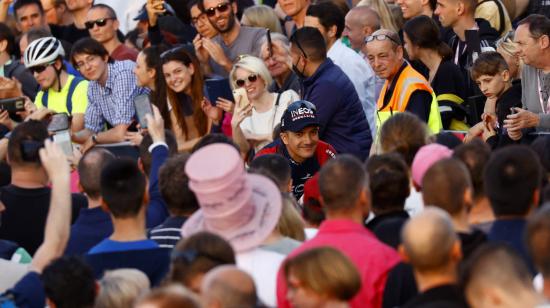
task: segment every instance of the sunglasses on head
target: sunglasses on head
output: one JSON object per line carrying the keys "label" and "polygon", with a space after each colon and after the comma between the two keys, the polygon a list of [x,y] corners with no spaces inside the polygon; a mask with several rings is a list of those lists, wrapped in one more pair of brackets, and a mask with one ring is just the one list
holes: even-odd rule
{"label": "sunglasses on head", "polygon": [[85,22],[85,25],[86,29],[90,30],[91,29],[96,25],[99,27],[101,27],[105,26],[108,20],[112,20],[115,18],[101,18],[103,19],[98,19],[93,21],[89,21]]}
{"label": "sunglasses on head", "polygon": [[209,17],[211,17],[215,16],[215,13],[216,9],[219,13],[223,13],[229,10],[230,5],[227,1],[226,3],[221,3],[219,4],[215,7],[209,8],[205,10],[205,14]]}
{"label": "sunglasses on head", "polygon": [[31,67],[28,68],[28,69],[31,73],[32,74],[37,73],[41,73],[46,70],[47,67],[54,64],[56,62],[54,61],[49,63],[35,66]]}
{"label": "sunglasses on head", "polygon": [[395,44],[397,45],[401,45],[401,44],[398,40],[394,38],[389,35],[383,34],[377,34],[379,35],[374,35],[368,36],[365,40],[366,44],[367,43],[374,41],[375,39],[379,41],[389,40]]}
{"label": "sunglasses on head", "polygon": [[[246,81],[243,79],[237,79],[235,82],[235,84],[239,87],[243,87],[245,85]],[[253,74],[252,74],[247,77],[247,78],[250,83],[257,81],[258,77],[257,75]]]}

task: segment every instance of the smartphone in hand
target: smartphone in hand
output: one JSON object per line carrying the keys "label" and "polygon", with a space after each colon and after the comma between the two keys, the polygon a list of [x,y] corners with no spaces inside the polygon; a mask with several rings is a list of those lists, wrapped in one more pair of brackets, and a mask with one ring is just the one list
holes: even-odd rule
{"label": "smartphone in hand", "polygon": [[233,92],[234,100],[238,109],[241,109],[249,104],[249,101],[245,88],[243,87],[239,88],[236,88]]}
{"label": "smartphone in hand", "polygon": [[138,121],[142,129],[143,128],[147,128],[146,114],[153,114],[153,112],[150,100],[148,94],[143,94],[136,96],[134,99],[134,104]]}

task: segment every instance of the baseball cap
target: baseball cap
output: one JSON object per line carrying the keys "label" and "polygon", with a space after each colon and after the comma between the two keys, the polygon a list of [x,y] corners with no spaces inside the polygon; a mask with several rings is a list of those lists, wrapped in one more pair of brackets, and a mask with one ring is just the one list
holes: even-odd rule
{"label": "baseball cap", "polygon": [[310,102],[304,100],[300,100],[293,103],[288,106],[283,115],[281,119],[281,132],[287,131],[298,132],[306,127],[311,126],[319,126],[319,124],[316,113],[316,107]]}

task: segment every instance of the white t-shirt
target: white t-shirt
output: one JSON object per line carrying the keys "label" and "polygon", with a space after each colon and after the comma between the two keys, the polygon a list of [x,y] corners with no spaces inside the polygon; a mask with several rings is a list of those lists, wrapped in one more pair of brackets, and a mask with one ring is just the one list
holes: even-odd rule
{"label": "white t-shirt", "polygon": [[[241,122],[240,127],[245,135],[266,135],[271,136],[275,127],[280,123],[282,116],[288,105],[300,99],[297,93],[292,90],[288,90],[280,94],[279,105],[276,106],[277,95],[274,96],[272,108],[265,112],[260,113],[253,109],[252,110],[252,115],[246,118]],[[256,151],[262,148],[271,141],[265,141],[256,146]]]}
{"label": "white t-shirt", "polygon": [[258,297],[263,303],[269,307],[276,307],[276,283],[278,270],[285,257],[283,254],[258,248],[256,248],[248,251],[237,253],[236,258],[237,267],[251,275],[255,283]]}

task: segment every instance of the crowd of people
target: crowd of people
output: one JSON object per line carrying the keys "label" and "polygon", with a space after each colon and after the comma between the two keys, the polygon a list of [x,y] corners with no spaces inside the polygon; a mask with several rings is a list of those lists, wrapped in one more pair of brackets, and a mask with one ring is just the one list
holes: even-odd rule
{"label": "crowd of people", "polygon": [[95,307],[99,308],[240,307],[550,307],[550,3],[540,0],[189,0],[0,0],[0,307]]}

